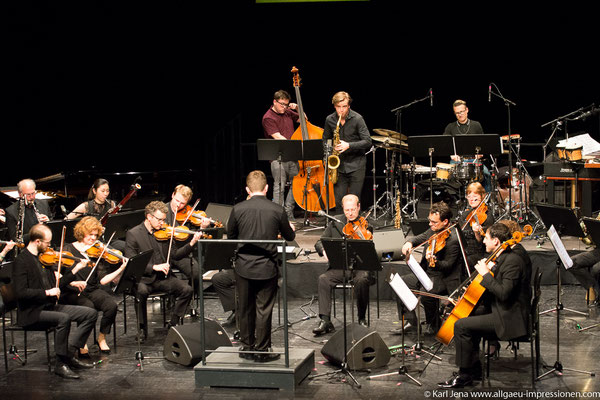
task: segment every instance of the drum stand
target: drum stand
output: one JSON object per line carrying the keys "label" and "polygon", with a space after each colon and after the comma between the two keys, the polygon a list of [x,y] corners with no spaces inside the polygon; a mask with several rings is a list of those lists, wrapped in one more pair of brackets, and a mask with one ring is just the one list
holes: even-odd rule
{"label": "drum stand", "polygon": [[376,219],[374,215],[374,220],[384,217],[388,212],[391,218],[393,216],[393,212],[394,196],[391,191],[393,188],[393,180],[395,157],[395,153],[392,154],[392,163],[389,162],[389,151],[386,147],[386,161],[385,165],[386,181],[386,191],[376,200],[372,206],[373,210],[377,208],[380,202],[385,199],[385,205],[382,209],[383,213]]}
{"label": "drum stand", "polygon": [[[369,208],[368,212],[372,214],[374,220],[377,220],[378,209],[383,212],[384,208],[379,206],[378,204],[382,197],[377,199],[376,191],[378,187],[376,180],[376,152],[377,146],[372,146],[370,150],[366,154],[372,153],[372,177],[373,183],[372,187],[373,199],[373,205]],[[384,195],[388,194],[386,192]]]}
{"label": "drum stand", "polygon": [[[416,196],[415,173],[415,159],[413,156],[413,161],[411,162],[410,173],[410,184],[412,187],[412,199],[403,207],[401,211],[412,219],[418,219],[417,212],[417,206],[416,208],[417,201]],[[406,208],[410,206],[412,207],[412,211],[410,215],[407,213]],[[409,193],[409,185],[407,180],[406,193]]]}

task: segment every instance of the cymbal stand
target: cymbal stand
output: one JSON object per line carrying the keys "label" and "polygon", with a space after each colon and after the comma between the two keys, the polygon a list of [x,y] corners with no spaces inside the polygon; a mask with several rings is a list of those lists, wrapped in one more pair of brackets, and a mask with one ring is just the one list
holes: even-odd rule
{"label": "cymbal stand", "polygon": [[378,201],[376,191],[378,187],[376,180],[376,152],[377,146],[372,146],[370,150],[366,154],[372,153],[372,177],[373,183],[372,187],[373,199],[373,205],[369,208],[369,212],[371,212],[374,220],[377,220],[377,213],[378,209],[383,211],[383,208],[378,205]]}
{"label": "cymbal stand", "polygon": [[[386,147],[386,160],[385,167],[386,179],[385,177],[386,185],[386,190],[377,200],[374,204],[374,207],[377,207],[380,202],[385,198],[385,205],[383,208],[383,212],[377,219],[381,218],[389,213],[391,218],[391,210],[390,205],[392,205],[394,200],[393,196],[391,192],[391,175],[390,171],[393,171],[393,167],[389,161],[389,151]],[[395,160],[395,157],[392,158]]]}
{"label": "cymbal stand", "polygon": [[491,185],[493,194],[490,198],[490,205],[492,210],[492,214],[496,220],[500,212],[501,205],[498,204],[498,199],[500,199],[500,194],[498,188],[498,179],[499,171],[496,160],[492,154],[490,154],[491,166],[492,169],[491,174]]}
{"label": "cymbal stand", "polygon": [[[415,159],[413,156],[413,160],[410,164],[410,184],[412,188],[412,199],[402,208],[402,212],[408,215],[406,208],[410,206],[412,207],[412,213],[408,216],[412,219],[417,219],[417,214],[416,210],[417,210],[416,204],[417,202],[416,198],[415,165]],[[409,183],[407,179],[407,184],[406,193],[409,193]]]}

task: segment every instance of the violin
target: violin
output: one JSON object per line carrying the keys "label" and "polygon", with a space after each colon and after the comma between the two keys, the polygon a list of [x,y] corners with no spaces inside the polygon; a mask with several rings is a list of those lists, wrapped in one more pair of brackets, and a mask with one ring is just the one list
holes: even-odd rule
{"label": "violin", "polygon": [[426,257],[428,260],[430,267],[435,267],[436,259],[435,254],[445,248],[446,242],[450,235],[450,229],[444,229],[444,230],[435,235],[434,235],[427,240],[428,246],[426,250]]}
{"label": "violin", "polygon": [[113,249],[109,248],[100,242],[97,242],[92,246],[86,250],[87,255],[92,258],[98,258],[102,254],[102,259],[111,264],[117,264],[125,260],[125,258],[120,250]]}
{"label": "violin", "polygon": [[75,264],[83,260],[87,262],[90,266],[94,266],[94,262],[82,258],[76,257],[71,253],[67,251],[60,252],[49,248],[43,253],[38,256],[39,261],[45,266],[53,266],[58,263],[62,257],[62,266],[70,268]]}
{"label": "violin", "polygon": [[[17,248],[23,248],[25,247],[25,243],[23,243],[13,242]],[[2,244],[6,245],[10,243],[10,241],[8,241],[0,240],[0,244]]]}
{"label": "violin", "polygon": [[484,237],[485,233],[481,225],[487,220],[487,212],[488,208],[486,203],[490,196],[489,193],[480,203],[478,206],[470,211],[466,218],[466,222],[462,228],[463,230],[469,223],[472,228],[475,228],[477,225],[477,231]]}
{"label": "violin", "polygon": [[[180,241],[184,241],[188,239],[190,235],[194,235],[198,231],[194,231],[182,226],[177,227],[173,227],[167,224],[163,224],[162,228],[154,232],[155,238],[160,241],[169,240],[172,235],[174,239]],[[203,233],[202,238],[208,239],[212,239],[212,235],[207,234]]]}
{"label": "violin", "polygon": [[[486,289],[480,284],[484,277],[480,274],[473,274],[469,279],[473,278],[470,284],[456,304],[448,317],[444,322],[436,335],[436,339],[447,346],[454,337],[454,325],[458,319],[468,317],[476,306]],[[495,262],[500,255],[506,248],[514,245],[520,242],[524,236],[530,235],[533,230],[529,224],[523,228],[523,232],[517,230],[513,233],[511,238],[499,245],[485,261],[486,265],[491,262]]]}
{"label": "violin", "polygon": [[355,220],[349,222],[343,227],[342,231],[347,238],[351,239],[368,240],[372,240],[373,234],[368,229],[368,223],[367,219],[363,217],[360,217]]}
{"label": "violin", "polygon": [[176,222],[182,223],[187,220],[195,226],[201,226],[203,217],[207,219],[216,227],[223,227],[223,224],[219,221],[211,219],[207,215],[204,211],[194,211],[190,205],[186,205],[183,209],[177,212],[176,217]]}

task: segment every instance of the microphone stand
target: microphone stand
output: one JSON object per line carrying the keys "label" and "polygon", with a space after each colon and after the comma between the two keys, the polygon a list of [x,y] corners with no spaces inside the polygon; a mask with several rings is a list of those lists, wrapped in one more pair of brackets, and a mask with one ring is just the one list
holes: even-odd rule
{"label": "microphone stand", "polygon": [[[490,89],[489,93],[491,102],[491,95],[498,97],[503,100],[506,107],[507,107],[508,137],[508,142],[509,150],[508,157],[509,175],[510,185],[512,186],[513,182],[512,157],[512,142],[511,119],[510,106],[516,106],[516,104],[510,100],[506,99],[500,92],[498,88],[494,83],[490,83]],[[509,190],[509,219],[512,220],[512,202],[512,190]],[[495,93],[491,88],[493,85],[499,93]]]}

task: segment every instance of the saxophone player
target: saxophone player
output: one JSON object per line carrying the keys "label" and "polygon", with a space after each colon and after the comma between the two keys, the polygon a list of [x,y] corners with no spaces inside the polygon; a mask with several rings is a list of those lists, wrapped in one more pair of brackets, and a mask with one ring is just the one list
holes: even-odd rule
{"label": "saxophone player", "polygon": [[8,231],[9,239],[13,240],[19,243],[28,243],[28,232],[35,224],[47,222],[51,220],[51,213],[49,204],[44,200],[36,199],[36,183],[31,179],[22,179],[17,185],[19,200],[6,209],[6,224]]}
{"label": "saxophone player", "polygon": [[[334,184],[334,190],[336,206],[341,210],[341,200],[347,194],[354,194],[360,198],[366,171],[366,152],[370,149],[372,144],[369,131],[363,117],[358,113],[350,108],[352,99],[347,92],[341,91],[333,96],[332,103],[336,111],[327,117],[324,125],[323,142],[326,149],[329,141],[334,142],[334,136],[338,138],[333,145],[333,153],[338,155],[339,161],[336,170],[337,178]],[[336,129],[338,134],[334,135]]]}

